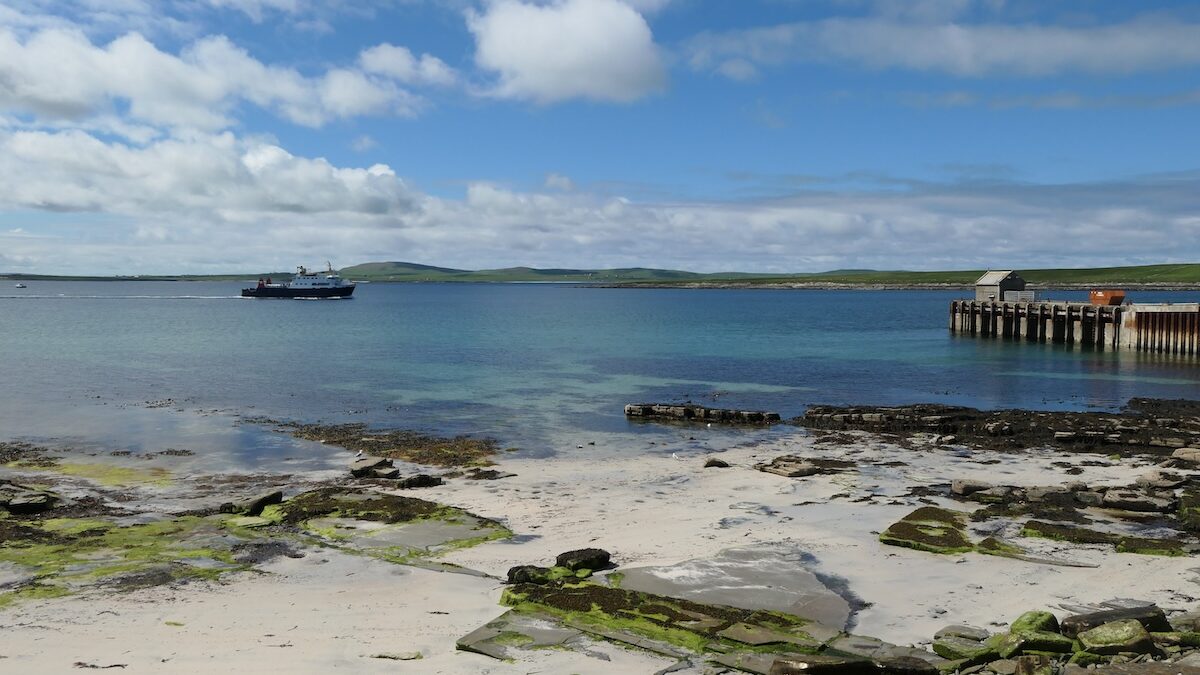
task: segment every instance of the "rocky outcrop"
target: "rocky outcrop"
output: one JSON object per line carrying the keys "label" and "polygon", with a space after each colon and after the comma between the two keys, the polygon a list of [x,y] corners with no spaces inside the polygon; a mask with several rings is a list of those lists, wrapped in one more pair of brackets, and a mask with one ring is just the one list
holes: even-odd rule
{"label": "rocky outcrop", "polygon": [[813,406],[794,423],[811,429],[828,430],[859,430],[912,436],[922,434],[942,444],[948,443],[946,437],[953,436],[953,442],[987,448],[1012,450],[1050,445],[1072,451],[1172,454],[1181,461],[1200,463],[1200,403],[1149,399],[1132,399],[1122,413],[1056,412],[1014,410],[982,411],[974,408],[928,404],[882,407],[850,406]]}
{"label": "rocky outcrop", "polygon": [[14,514],[28,514],[37,513],[52,508],[59,500],[58,495],[52,492],[22,485],[5,480],[0,480],[0,508]]}
{"label": "rocky outcrop", "polygon": [[779,413],[711,408],[689,403],[681,404],[627,404],[624,408],[625,415],[631,418],[660,420],[709,422],[727,424],[767,425],[781,422]]}

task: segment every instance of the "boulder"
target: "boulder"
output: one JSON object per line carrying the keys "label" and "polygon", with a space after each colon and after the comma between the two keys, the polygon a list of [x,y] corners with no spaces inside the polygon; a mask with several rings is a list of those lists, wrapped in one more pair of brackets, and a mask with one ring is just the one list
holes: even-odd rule
{"label": "boulder", "polygon": [[354,460],[350,465],[350,471],[352,476],[357,477],[362,477],[370,475],[374,469],[394,466],[392,460],[386,458],[372,457],[368,456]]}
{"label": "boulder", "polygon": [[1083,506],[1098,506],[1102,505],[1104,497],[1104,493],[1096,491],[1085,490],[1083,491],[1078,491],[1074,493],[1074,498],[1077,503]]}
{"label": "boulder", "polygon": [[1200,448],[1190,447],[1183,447],[1175,450],[1172,454],[1173,458],[1188,462],[1195,464],[1200,464]]}
{"label": "boulder", "polygon": [[966,638],[954,635],[942,635],[935,638],[932,645],[933,653],[950,660],[967,660],[973,662],[985,661],[996,657],[997,653],[992,647],[986,645],[981,641]]}
{"label": "boulder", "polygon": [[1103,503],[1104,508],[1118,509],[1137,512],[1151,512],[1164,513],[1174,511],[1176,507],[1177,501],[1172,494],[1148,490],[1140,490],[1128,488],[1114,488],[1105,492]]}
{"label": "boulder", "polygon": [[704,463],[704,468],[729,468],[731,464],[720,459],[714,458],[710,458]]}
{"label": "boulder", "polygon": [[1080,633],[1108,623],[1125,620],[1136,620],[1149,632],[1170,632],[1172,628],[1163,611],[1155,605],[1114,609],[1075,615],[1063,619],[1060,626],[1062,633],[1069,637],[1075,637]]}
{"label": "boulder", "polygon": [[1148,631],[1137,619],[1126,619],[1111,622],[1080,632],[1076,637],[1086,652],[1103,655],[1113,655],[1121,653],[1153,653],[1157,650]]}
{"label": "boulder", "polygon": [[397,486],[403,489],[422,488],[441,486],[444,482],[442,477],[426,474],[417,474],[405,478],[398,481]]}
{"label": "boulder", "polygon": [[1025,489],[1026,500],[1032,502],[1042,502],[1067,505],[1075,502],[1074,491],[1065,486],[1034,486]]}
{"label": "boulder", "polygon": [[611,558],[610,553],[602,549],[588,548],[565,552],[557,556],[556,565],[575,571],[584,569],[596,571],[608,568],[611,564]]}
{"label": "boulder", "polygon": [[399,477],[400,473],[399,469],[392,467],[383,466],[372,468],[367,475],[373,478],[384,479],[395,479]]}
{"label": "boulder", "polygon": [[1021,633],[1031,631],[1041,631],[1058,632],[1059,628],[1059,624],[1057,618],[1049,612],[1041,611],[1030,611],[1023,614],[1011,624],[1010,631],[1014,633]]}
{"label": "boulder", "polygon": [[543,584],[547,583],[551,580],[549,568],[529,565],[522,565],[510,568],[507,573],[507,583],[512,584],[528,583],[537,584]]}
{"label": "boulder", "polygon": [[968,496],[974,493],[989,489],[993,487],[991,484],[981,481],[970,479],[956,479],[952,481],[951,488],[952,494],[960,496]]}
{"label": "boulder", "polygon": [[266,506],[283,503],[283,491],[276,490],[242,502],[236,505],[239,513],[249,516],[256,516],[260,515]]}
{"label": "boulder", "polygon": [[1025,655],[1016,659],[1015,666],[1014,675],[1054,675],[1055,671],[1054,664],[1050,657],[1043,655]]}

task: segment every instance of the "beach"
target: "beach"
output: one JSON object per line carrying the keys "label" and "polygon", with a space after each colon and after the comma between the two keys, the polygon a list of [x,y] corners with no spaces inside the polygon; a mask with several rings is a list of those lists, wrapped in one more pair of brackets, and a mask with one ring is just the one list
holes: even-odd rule
{"label": "beach", "polygon": [[[80,581],[66,597],[22,597],[0,610],[0,651],[5,667],[25,672],[60,672],[81,664],[132,672],[327,671],[454,673],[611,672],[650,673],[671,667],[680,660],[589,636],[569,649],[511,649],[507,662],[457,648],[459,639],[507,611],[500,603],[507,571],[517,565],[550,565],[562,551],[598,547],[610,552],[616,568],[596,574],[641,575],[678,593],[701,597],[726,583],[745,598],[783,578],[802,579],[759,595],[785,599],[783,607],[808,608],[837,629],[925,650],[939,628],[962,623],[996,632],[1029,609],[1059,613],[1116,598],[1137,598],[1177,614],[1195,608],[1196,573],[1190,556],[1140,555],[1046,539],[1019,539],[1038,562],[967,552],[947,555],[882,544],[879,534],[916,507],[930,504],[966,513],[978,507],[936,492],[956,480],[985,478],[998,484],[1025,487],[1080,481],[1093,487],[1127,485],[1133,477],[1153,471],[1162,458],[1065,454],[1051,447],[1008,453],[950,445],[909,442],[866,432],[832,435],[798,429],[713,452],[699,448],[709,427],[688,428],[693,450],[647,447],[637,454],[595,446],[551,459],[496,456],[494,481],[452,477],[433,487],[397,490],[382,480],[353,478],[343,469],[353,458],[344,448],[313,443],[324,465],[304,472],[242,474],[222,487],[212,474],[187,476],[188,456],[170,455],[132,461],[96,450],[54,449],[58,465],[77,467],[54,488],[79,500],[84,493],[122,499],[109,504],[132,516],[114,516],[121,523],[145,522],[181,512],[206,513],[231,498],[280,487],[287,501],[308,489],[335,487],[409,496],[459,509],[503,526],[507,534],[404,564],[348,545],[346,539],[278,532],[268,538],[290,542],[285,552],[214,577],[186,576],[129,588]],[[755,468],[782,455],[844,461],[836,472],[789,478]],[[87,479],[77,466],[101,461],[109,467],[132,463],[141,474],[125,476],[120,485]],[[9,464],[3,478],[45,484],[56,468],[22,469]],[[742,551],[740,573],[703,571],[730,551]],[[459,473],[397,461],[401,473]],[[992,523],[973,527],[972,539],[1004,529]],[[714,458],[730,466],[705,467]],[[697,660],[688,672],[706,672]]]}

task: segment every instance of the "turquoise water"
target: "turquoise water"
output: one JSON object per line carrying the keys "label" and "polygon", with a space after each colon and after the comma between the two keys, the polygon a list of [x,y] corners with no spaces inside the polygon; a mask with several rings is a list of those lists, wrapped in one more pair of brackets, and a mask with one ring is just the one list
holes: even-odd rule
{"label": "turquoise water", "polygon": [[[792,417],[811,404],[944,402],[989,408],[1112,409],[1133,396],[1200,397],[1200,368],[1195,362],[1141,354],[1085,351],[955,337],[946,330],[948,303],[963,292],[608,289],[563,285],[363,284],[351,300],[315,301],[241,299],[237,282],[31,282],[28,289],[0,289],[0,437],[54,433],[57,427],[84,436],[90,428],[119,426],[106,411],[146,409],[147,403],[173,399],[173,408],[311,421],[355,421],[449,433],[487,434],[532,453],[560,450],[584,441],[687,433],[627,422],[620,411],[626,402],[690,400],[723,407],[769,409]],[[1195,301],[1196,293],[1137,293],[1137,301]]]}

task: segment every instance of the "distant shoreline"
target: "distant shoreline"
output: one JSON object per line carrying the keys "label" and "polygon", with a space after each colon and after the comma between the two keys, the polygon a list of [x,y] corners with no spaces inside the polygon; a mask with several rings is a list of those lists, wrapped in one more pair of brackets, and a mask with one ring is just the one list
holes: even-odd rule
{"label": "distant shoreline", "polygon": [[[722,290],[853,290],[876,291],[931,290],[970,291],[975,287],[968,283],[947,283],[870,281],[856,282],[834,281],[680,281],[661,281],[597,282],[582,280],[514,280],[446,279],[411,280],[351,279],[359,283],[384,284],[500,284],[523,285],[571,285],[592,288]],[[85,282],[185,282],[254,283],[256,276],[233,275],[208,277],[190,276],[141,276],[137,277],[65,276],[8,274],[0,276],[0,280],[30,282],[48,281]],[[1031,290],[1060,291],[1078,291],[1108,288],[1137,291],[1200,291],[1200,284],[1189,282],[1130,282],[1096,281],[1097,282],[1028,283],[1027,288]],[[269,276],[287,278],[286,273],[276,273]]]}

